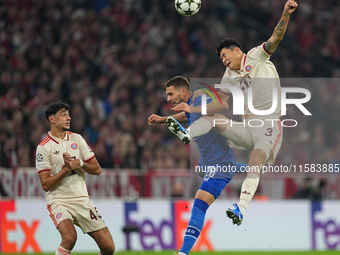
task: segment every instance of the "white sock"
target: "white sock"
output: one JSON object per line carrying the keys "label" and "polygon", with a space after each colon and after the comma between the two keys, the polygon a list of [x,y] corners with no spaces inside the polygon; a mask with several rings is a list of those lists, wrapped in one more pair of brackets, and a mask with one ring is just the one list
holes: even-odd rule
{"label": "white sock", "polygon": [[192,138],[196,137],[201,136],[208,133],[212,128],[212,124],[211,123],[208,119],[204,118],[200,118],[190,125],[189,129],[190,137]]}
{"label": "white sock", "polygon": [[60,246],[60,247],[57,248],[55,255],[70,255],[70,251]]}
{"label": "white sock", "polygon": [[242,214],[244,214],[257,189],[259,182],[260,177],[258,176],[247,176],[244,180],[242,184],[240,198],[238,205],[240,209]]}

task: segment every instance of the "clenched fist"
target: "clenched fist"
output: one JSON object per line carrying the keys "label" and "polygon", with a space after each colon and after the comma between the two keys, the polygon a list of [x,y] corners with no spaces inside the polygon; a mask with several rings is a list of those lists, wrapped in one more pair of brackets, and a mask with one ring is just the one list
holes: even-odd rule
{"label": "clenched fist", "polygon": [[156,114],[151,114],[148,118],[148,125],[152,126],[153,125],[160,124],[164,124],[166,121],[166,117],[163,117]]}
{"label": "clenched fist", "polygon": [[284,13],[286,13],[290,15],[291,14],[295,11],[298,6],[298,4],[296,0],[288,0],[285,5],[284,8]]}

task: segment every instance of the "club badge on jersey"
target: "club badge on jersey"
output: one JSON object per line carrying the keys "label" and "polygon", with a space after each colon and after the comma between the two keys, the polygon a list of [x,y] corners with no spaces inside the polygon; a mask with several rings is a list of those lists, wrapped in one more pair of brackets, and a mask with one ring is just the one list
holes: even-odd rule
{"label": "club badge on jersey", "polygon": [[72,143],[71,146],[72,149],[75,150],[78,148],[78,144],[76,143]]}
{"label": "club badge on jersey", "polygon": [[62,213],[60,211],[58,214],[57,212],[56,218],[59,219],[62,217]]}
{"label": "club badge on jersey", "polygon": [[252,66],[251,65],[247,65],[245,68],[245,69],[247,72],[251,72],[252,68]]}

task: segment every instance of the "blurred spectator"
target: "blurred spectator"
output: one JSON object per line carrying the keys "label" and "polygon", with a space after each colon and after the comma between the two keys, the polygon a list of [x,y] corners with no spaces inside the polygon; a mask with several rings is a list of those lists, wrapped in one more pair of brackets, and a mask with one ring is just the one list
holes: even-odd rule
{"label": "blurred spectator", "polygon": [[[72,126],[74,131],[84,133],[105,168],[189,168],[189,149],[181,144],[164,129],[150,129],[146,124],[146,118],[150,113],[169,114],[164,101],[162,83],[174,74],[185,74],[197,77],[221,77],[223,68],[215,54],[216,44],[225,36],[237,37],[247,50],[267,39],[279,18],[284,1],[211,1],[203,5],[199,14],[190,18],[181,16],[176,13],[172,2],[149,0],[129,1],[103,0],[99,1],[37,0],[33,1],[6,0],[0,2],[0,164],[5,167],[34,166],[34,149],[48,128],[43,114],[44,106],[54,100],[65,100],[72,105]],[[317,1],[305,0],[292,20],[285,38],[273,59],[282,77],[316,77],[339,76],[340,61],[339,36],[340,9],[334,0]],[[338,113],[340,109],[339,87],[331,82],[321,87],[311,87],[313,98],[313,124],[299,131],[287,131],[284,142],[290,145],[282,148],[279,161],[305,161],[317,156],[322,160],[334,159],[339,151],[340,138]],[[305,146],[310,137],[314,146]]]}
{"label": "blurred spectator", "polygon": [[8,197],[8,195],[4,188],[3,187],[1,181],[0,183],[0,198],[3,197]]}
{"label": "blurred spectator", "polygon": [[297,190],[296,194],[292,197],[294,198],[299,199],[309,199],[314,200],[315,191],[314,191],[312,179],[313,178],[307,177],[303,179],[303,186]]}
{"label": "blurred spectator", "polygon": [[313,179],[309,177],[306,177],[303,181],[303,186],[299,189],[293,197],[293,198],[298,199],[323,200],[326,196],[326,189],[325,191],[326,185],[326,181],[322,179],[318,181],[318,184],[316,185],[313,184]]}
{"label": "blurred spectator", "polygon": [[327,198],[327,181],[324,179],[320,179],[317,186],[315,190],[314,199],[315,200],[321,200]]}
{"label": "blurred spectator", "polygon": [[178,198],[183,198],[184,194],[184,187],[182,182],[178,181],[177,181],[170,187],[172,187],[171,194],[171,198],[175,199]]}

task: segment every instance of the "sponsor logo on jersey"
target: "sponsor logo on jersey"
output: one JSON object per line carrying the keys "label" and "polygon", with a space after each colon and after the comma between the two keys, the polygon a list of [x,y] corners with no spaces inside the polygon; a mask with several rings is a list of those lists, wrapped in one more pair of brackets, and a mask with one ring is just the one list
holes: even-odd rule
{"label": "sponsor logo on jersey", "polygon": [[245,68],[246,71],[249,72],[252,70],[252,66],[251,65],[247,65]]}

